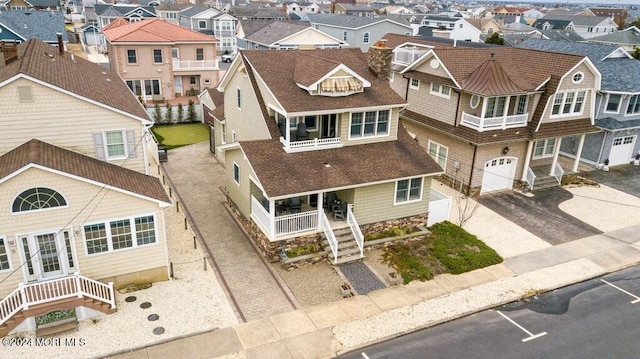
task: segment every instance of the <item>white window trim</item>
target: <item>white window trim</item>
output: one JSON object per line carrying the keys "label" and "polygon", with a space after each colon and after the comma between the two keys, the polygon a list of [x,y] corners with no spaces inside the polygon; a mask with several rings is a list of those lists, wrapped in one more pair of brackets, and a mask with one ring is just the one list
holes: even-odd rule
{"label": "white window trim", "polygon": [[363,35],[363,44],[367,44],[371,43],[371,36],[370,32],[364,32]]}
{"label": "white window trim", "polygon": [[[472,110],[473,109],[477,109],[481,102],[481,99],[479,95],[475,95],[475,94],[471,96],[469,104]],[[474,99],[478,99],[474,107],[473,103]]]}
{"label": "white window trim", "polygon": [[[233,171],[232,176],[234,183],[239,187],[240,187],[241,175],[240,171],[240,167],[234,160],[232,170]],[[238,177],[236,180],[236,169],[237,168]]]}
{"label": "white window trim", "polygon": [[[199,30],[202,29],[207,29],[207,22],[204,20],[199,20],[197,25]],[[203,24],[204,22],[204,27],[201,26],[201,24]]]}
{"label": "white window trim", "polygon": [[[117,130],[106,130],[102,132],[103,141],[105,154],[105,158],[108,160],[113,160],[126,159],[128,152],[128,147],[127,139],[126,130],[115,129]],[[110,156],[108,148],[109,144],[107,140],[107,134],[112,132],[121,132],[123,139],[124,155],[120,156]]]}
{"label": "white window trim", "polygon": [[[61,192],[55,189],[51,186],[31,186],[27,187],[18,193],[10,202],[10,212],[9,210],[10,215],[25,215],[30,214],[50,211],[67,208],[69,207],[69,203],[66,196],[63,196]],[[47,188],[53,190],[62,196],[66,203],[66,205],[62,206],[49,207],[45,208],[38,209],[25,211],[14,212],[12,207],[14,202],[17,197],[19,195],[26,191],[36,187],[43,188]]]}
{"label": "white window trim", "polygon": [[[451,88],[447,86],[433,83],[431,83],[429,88],[430,94],[444,98],[449,99],[450,99],[451,92]],[[442,93],[442,91],[444,87],[450,88],[449,89],[449,95]],[[434,91],[433,86],[436,85],[438,86],[438,91]]]}
{"label": "white window trim", "polygon": [[[584,73],[582,71],[578,71],[572,75],[572,81],[574,84],[578,84],[582,82],[584,79]],[[580,75],[580,79],[576,81],[575,78],[575,77],[579,75]]]}
{"label": "white window trim", "polygon": [[[420,86],[420,81],[419,79],[411,78],[410,81],[409,88],[415,90],[419,90]],[[414,85],[414,80],[417,81],[417,85]]]}
{"label": "white window trim", "polygon": [[[442,148],[446,149],[446,155],[444,159],[444,165],[440,165],[443,169],[443,171],[446,171],[446,165],[448,158],[448,147],[441,144],[437,142],[430,140],[429,139],[427,146],[427,152],[431,157],[431,153],[429,153],[430,148],[432,144],[436,145],[436,155],[437,157],[440,151],[438,151]],[[440,164],[437,159],[432,157],[436,163]]]}
{"label": "white window trim", "polygon": [[[557,141],[557,139],[553,138],[546,138],[548,139],[540,140],[536,140],[534,143],[533,148],[532,159],[540,159],[549,158],[554,156],[555,148]],[[542,155],[537,156],[535,153],[536,146],[538,142],[542,142],[540,141],[544,142],[543,152]],[[545,154],[545,149],[547,148],[549,140],[555,140],[553,147],[554,151],[553,150],[551,154]]]}
{"label": "white window trim", "polygon": [[[412,177],[410,178],[401,179],[395,181],[393,196],[394,200],[394,205],[401,205],[419,202],[422,201],[423,194],[424,190],[424,177]],[[398,183],[401,181],[409,181],[409,186],[407,190],[407,200],[398,202],[397,199]],[[409,199],[411,186],[411,181],[417,178],[421,179],[420,194],[419,199]]]}
{"label": "white window trim", "polygon": [[[588,98],[589,93],[588,89],[577,89],[573,91],[558,92],[550,97],[550,118],[559,118],[576,116],[581,115],[584,111]],[[565,103],[568,93],[574,93],[574,98],[573,103],[571,107],[572,111],[568,113],[563,113],[562,111],[566,103]],[[563,98],[560,107],[560,113],[556,114],[553,114],[553,106],[554,108],[556,94],[563,94]],[[584,96],[580,112],[574,112],[575,104],[577,100],[579,92],[581,92],[584,91]]]}
{"label": "white window trim", "polygon": [[[607,94],[607,100],[603,109],[603,113],[618,114],[620,113],[621,106],[623,101],[623,96],[618,94]],[[610,99],[612,95],[616,95],[619,96],[619,100],[617,105],[617,109],[614,111],[608,110]]]}
{"label": "white window trim", "polygon": [[[143,214],[125,217],[84,223],[80,228],[82,235],[82,239],[85,257],[94,257],[102,255],[124,252],[137,249],[137,248],[157,246],[160,242],[158,234],[159,234],[158,219],[155,213],[146,213],[148,214]],[[100,252],[98,253],[88,254],[87,241],[85,230],[85,226],[95,225],[98,224],[104,224],[107,237],[107,244],[108,248],[107,251]],[[127,220],[127,218],[130,222],[132,239],[132,245],[131,247],[114,250],[113,245],[110,224],[112,221]],[[135,219],[148,216],[152,216],[154,221],[154,230],[156,237],[156,239],[154,243],[139,245],[137,243],[137,236],[135,226]]]}
{"label": "white window trim", "polygon": [[[391,128],[392,114],[393,112],[391,108],[386,110],[365,111],[359,112],[350,112],[349,115],[348,140],[364,140],[374,138],[379,138],[386,137],[390,136]],[[351,134],[352,117],[354,113],[362,113],[361,136],[353,137]],[[370,135],[365,135],[364,130],[366,114],[368,112],[376,112],[376,115],[374,127],[374,134]],[[387,123],[387,132],[384,134],[377,134],[378,126],[378,120],[380,111],[389,111],[389,115]]]}
{"label": "white window trim", "polygon": [[8,243],[8,237],[6,236],[0,236],[0,239],[2,239],[4,244],[5,252],[7,256],[8,264],[9,264],[9,268],[5,269],[0,269],[0,273],[11,271],[13,268],[13,263],[11,253],[11,249]]}

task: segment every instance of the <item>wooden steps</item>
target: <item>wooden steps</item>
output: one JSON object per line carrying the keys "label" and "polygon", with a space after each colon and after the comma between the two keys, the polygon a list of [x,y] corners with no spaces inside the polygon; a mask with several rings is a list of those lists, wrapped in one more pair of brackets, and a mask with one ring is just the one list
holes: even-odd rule
{"label": "wooden steps", "polygon": [[334,258],[328,240],[324,237],[322,244],[327,254],[329,261],[334,265],[342,264],[361,260],[365,257],[360,257],[360,250],[356,241],[350,228],[343,228],[341,229],[336,229],[334,232],[338,245],[338,256],[337,261],[334,262]]}

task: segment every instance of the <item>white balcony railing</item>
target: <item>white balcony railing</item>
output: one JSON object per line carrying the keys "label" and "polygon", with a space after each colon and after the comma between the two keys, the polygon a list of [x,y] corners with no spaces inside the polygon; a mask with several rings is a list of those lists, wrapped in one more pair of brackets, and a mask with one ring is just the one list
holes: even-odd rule
{"label": "white balcony railing", "polygon": [[464,112],[463,111],[461,124],[468,127],[478,130],[480,132],[487,130],[502,129],[521,127],[523,127],[527,125],[528,114],[510,115],[506,116],[486,118],[477,116]]}
{"label": "white balcony railing", "polygon": [[289,153],[294,152],[301,152],[322,149],[335,148],[342,147],[341,137],[325,138],[321,139],[317,138],[308,140],[298,141],[288,141],[283,137],[281,137],[280,140],[284,145],[284,150]]}
{"label": "white balcony railing", "polygon": [[256,198],[251,196],[251,214],[254,219],[259,225],[270,239],[275,239],[275,237],[311,231],[316,231],[318,228],[318,211],[316,210],[273,217]]}
{"label": "white balcony railing", "polygon": [[218,60],[183,60],[183,61],[173,59],[173,67],[174,71],[203,70],[214,70],[218,69]]}

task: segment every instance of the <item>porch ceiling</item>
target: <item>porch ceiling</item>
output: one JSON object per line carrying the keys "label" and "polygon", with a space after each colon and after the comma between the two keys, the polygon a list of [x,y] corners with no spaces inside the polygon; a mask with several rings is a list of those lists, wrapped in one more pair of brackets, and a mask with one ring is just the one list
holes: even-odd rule
{"label": "porch ceiling", "polygon": [[350,186],[417,176],[429,175],[443,172],[440,167],[401,126],[398,132],[398,140],[317,151],[294,153],[285,153],[279,141],[272,140],[240,142],[242,148],[265,191],[268,197],[278,196]]}

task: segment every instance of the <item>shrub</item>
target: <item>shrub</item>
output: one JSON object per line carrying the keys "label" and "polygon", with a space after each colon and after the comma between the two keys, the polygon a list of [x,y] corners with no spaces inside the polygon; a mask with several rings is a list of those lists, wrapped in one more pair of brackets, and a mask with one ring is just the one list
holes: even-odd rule
{"label": "shrub", "polygon": [[416,227],[394,227],[378,232],[371,232],[364,235],[364,240],[367,241],[385,238],[395,237],[413,233],[421,230]]}
{"label": "shrub", "polygon": [[184,119],[184,109],[182,104],[178,104],[177,109],[177,115],[176,122],[179,123],[183,121]]}
{"label": "shrub", "polygon": [[153,118],[156,123],[162,123],[163,118],[161,109],[159,105],[157,104],[155,104]]}
{"label": "shrub", "polygon": [[194,101],[190,99],[188,103],[187,116],[187,120],[190,122],[195,122],[196,120],[197,115],[196,114]]}
{"label": "shrub", "polygon": [[426,281],[433,278],[433,274],[425,265],[418,256],[416,256],[408,246],[400,245],[396,246],[387,247],[383,255],[383,263],[388,264],[395,268],[397,272],[401,275],[404,284],[407,284],[414,280]]}
{"label": "shrub", "polygon": [[174,122],[173,114],[173,110],[171,106],[167,106],[167,110],[165,114],[165,118],[166,122],[170,124]]}
{"label": "shrub", "polygon": [[305,245],[304,245],[293,248],[288,251],[287,252],[287,257],[292,258],[300,256],[318,252],[321,250],[320,245],[316,243],[310,243]]}

